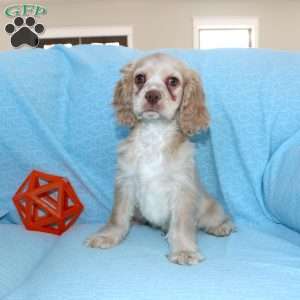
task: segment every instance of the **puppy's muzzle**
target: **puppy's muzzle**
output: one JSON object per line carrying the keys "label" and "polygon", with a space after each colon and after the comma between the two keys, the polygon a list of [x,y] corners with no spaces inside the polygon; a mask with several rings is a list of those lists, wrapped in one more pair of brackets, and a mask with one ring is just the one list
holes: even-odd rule
{"label": "puppy's muzzle", "polygon": [[146,92],[145,97],[145,98],[150,105],[153,106],[155,105],[161,100],[162,96],[160,92],[161,91],[155,90],[150,90]]}

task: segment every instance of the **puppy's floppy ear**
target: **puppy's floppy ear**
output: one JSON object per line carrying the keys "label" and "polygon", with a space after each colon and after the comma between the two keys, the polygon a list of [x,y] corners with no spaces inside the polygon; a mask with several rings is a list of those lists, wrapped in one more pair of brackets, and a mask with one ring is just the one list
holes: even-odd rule
{"label": "puppy's floppy ear", "polygon": [[133,92],[133,74],[134,64],[130,63],[121,69],[121,73],[123,74],[122,78],[117,82],[114,93],[113,104],[116,110],[117,117],[120,123],[128,126],[133,127],[137,121],[137,120],[133,112],[132,94]]}
{"label": "puppy's floppy ear", "polygon": [[186,71],[185,79],[186,81],[183,92],[183,97],[179,113],[179,124],[181,129],[184,134],[188,135],[192,135],[202,129],[207,129],[209,124],[209,115],[207,109],[205,105],[205,98],[201,83],[198,74],[194,71],[190,69]]}

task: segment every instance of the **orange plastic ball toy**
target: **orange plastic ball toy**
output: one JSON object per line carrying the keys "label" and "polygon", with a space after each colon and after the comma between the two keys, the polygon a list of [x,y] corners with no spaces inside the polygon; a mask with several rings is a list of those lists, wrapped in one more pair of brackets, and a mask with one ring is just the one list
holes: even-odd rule
{"label": "orange plastic ball toy", "polygon": [[68,229],[77,219],[83,210],[83,206],[70,183],[66,178],[45,173],[35,170],[33,170],[28,176],[19,188],[13,198],[13,201],[16,207],[24,225],[29,230],[38,231],[60,235]]}

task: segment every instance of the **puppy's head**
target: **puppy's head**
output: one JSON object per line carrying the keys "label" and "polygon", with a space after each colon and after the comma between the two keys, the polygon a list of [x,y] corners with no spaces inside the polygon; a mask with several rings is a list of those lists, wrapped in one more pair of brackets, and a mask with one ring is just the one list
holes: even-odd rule
{"label": "puppy's head", "polygon": [[143,58],[133,63],[126,65],[121,71],[123,75],[116,85],[113,104],[116,108],[118,120],[122,123],[132,127],[138,122],[143,120],[162,119],[169,121],[177,119],[179,126],[184,134],[191,135],[204,128],[208,128],[209,116],[204,101],[204,93],[198,76],[196,72],[188,68],[181,62],[165,54],[158,53]]}

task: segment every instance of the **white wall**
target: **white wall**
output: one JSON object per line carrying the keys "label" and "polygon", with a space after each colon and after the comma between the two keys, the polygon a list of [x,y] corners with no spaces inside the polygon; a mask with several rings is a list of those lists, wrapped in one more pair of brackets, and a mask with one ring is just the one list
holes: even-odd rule
{"label": "white wall", "polygon": [[[69,26],[88,26],[133,25],[133,43],[134,47],[142,49],[171,47],[188,48],[193,47],[193,16],[257,16],[260,22],[259,47],[292,50],[300,51],[300,0],[217,0],[116,0],[80,0],[70,0],[66,1],[58,0],[47,1],[26,1],[30,3],[36,2],[48,8],[48,15],[39,19],[46,27]],[[12,49],[9,42],[9,37],[4,30],[5,24],[11,20],[2,14],[0,21],[0,50]],[[16,3],[18,1],[6,1],[0,0],[0,8],[2,12],[7,5]]]}

